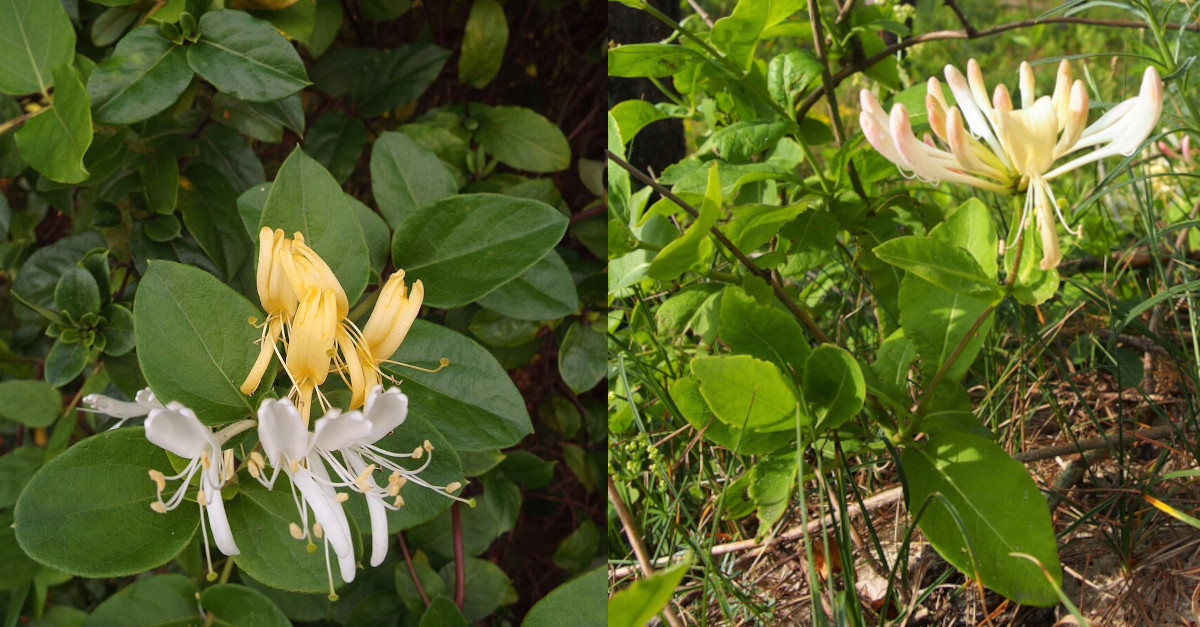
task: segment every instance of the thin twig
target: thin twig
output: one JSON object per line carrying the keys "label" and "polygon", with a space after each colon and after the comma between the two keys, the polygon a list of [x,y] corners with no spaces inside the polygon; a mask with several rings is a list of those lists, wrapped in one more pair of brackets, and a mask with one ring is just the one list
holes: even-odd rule
{"label": "thin twig", "polygon": [[45,106],[37,110],[28,112],[6,121],[0,124],[0,136],[10,131],[14,131],[20,128],[30,119],[35,116],[45,112],[50,109],[50,106]]}
{"label": "thin twig", "polygon": [[[768,282],[779,300],[821,343],[834,343],[816,324],[814,320],[786,292],[772,273],[759,267],[741,251],[718,228],[714,227],[709,231],[748,271]],[[657,181],[654,177],[642,172],[614,153],[606,150],[607,157],[638,180],[652,188],[661,195],[670,200],[694,217],[698,217],[699,212]]]}
{"label": "thin twig", "polygon": [[954,0],[944,0],[944,4],[954,12],[958,20],[969,37],[974,36],[977,31],[971,24]]}
{"label": "thin twig", "polygon": [[696,0],[687,0],[688,4],[705,23],[710,29],[713,27],[714,23],[710,16],[703,9]]}
{"label": "thin twig", "polygon": [[[821,67],[821,76],[825,91],[835,143],[840,147],[845,141],[845,133],[833,83],[833,78],[826,60],[824,37],[819,11],[816,0],[808,0],[808,12],[812,30],[815,52]],[[856,194],[866,202],[868,199],[852,160],[847,160],[847,170],[851,184]],[[811,167],[815,169],[819,166],[814,163]]]}
{"label": "thin twig", "polygon": [[[649,579],[654,573],[653,567],[631,514],[621,498],[611,476],[608,479],[608,495],[616,510],[627,538],[632,546],[644,576]],[[683,627],[683,623],[669,601],[663,609],[663,613],[668,623],[674,627]]]}
{"label": "thin twig", "polygon": [[461,521],[458,502],[454,502],[451,507],[451,513],[453,544],[455,563],[455,583],[454,600],[460,611],[463,607],[465,594],[465,562],[463,552],[463,545]]}
{"label": "thin twig", "polygon": [[409,551],[404,537],[403,532],[398,532],[397,537],[399,538],[401,549],[411,577],[423,602],[428,606],[430,604],[430,600],[425,591],[417,574]]}
{"label": "thin twig", "polygon": [[1013,455],[1014,459],[1026,463],[1067,455],[1077,454],[1086,451],[1110,447],[1128,446],[1139,440],[1154,439],[1167,436],[1178,431],[1189,428],[1188,425],[1176,423],[1140,429],[1129,429],[1119,430],[1061,445],[1057,445],[1033,450]]}

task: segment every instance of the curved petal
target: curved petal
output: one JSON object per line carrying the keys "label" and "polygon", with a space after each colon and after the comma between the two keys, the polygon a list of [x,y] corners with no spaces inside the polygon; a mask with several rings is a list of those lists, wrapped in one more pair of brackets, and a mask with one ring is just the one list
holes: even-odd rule
{"label": "curved petal", "polygon": [[240,550],[236,544],[228,520],[219,488],[208,487],[206,491],[207,503],[205,507],[208,515],[210,527],[215,541],[219,549],[227,556],[232,556],[240,554]]}
{"label": "curved petal", "polygon": [[314,478],[328,482],[328,475],[319,456],[310,454],[307,468],[295,473],[291,477],[295,486],[300,489],[302,496],[312,509],[317,522],[322,525],[325,537],[329,542],[338,558],[339,566],[343,580],[348,583],[352,582],[355,576],[354,554],[348,521],[341,504],[336,501],[336,493],[332,488],[318,483]]}
{"label": "curved petal", "polygon": [[1007,156],[992,130],[991,125],[977,103],[966,80],[958,70],[951,65],[946,65],[945,70],[947,82],[957,101],[957,105],[962,113],[969,129],[975,136],[984,140],[1001,161],[1004,166],[1008,168],[1009,162]]}
{"label": "curved petal", "polygon": [[122,401],[99,394],[89,394],[82,399],[83,404],[91,409],[115,418],[126,419],[147,415],[150,409],[137,402]]}
{"label": "curved petal", "polygon": [[1066,121],[1063,132],[1055,149],[1055,159],[1075,150],[1075,145],[1080,137],[1087,119],[1088,103],[1088,98],[1086,90],[1081,80],[1076,80],[1072,87]]}
{"label": "curved petal", "polygon": [[1037,98],[1035,88],[1035,78],[1032,68],[1028,62],[1022,61],[1019,71],[1019,87],[1021,95],[1022,104],[1022,108],[1027,108],[1033,105]]}
{"label": "curved petal", "polygon": [[406,420],[408,409],[408,397],[394,386],[385,392],[376,395],[367,407],[365,413],[366,418],[371,424],[371,433],[365,443],[369,444],[377,441],[401,425]]}
{"label": "curved petal", "polygon": [[895,147],[886,125],[881,125],[869,112],[863,111],[860,115],[860,124],[865,137],[872,147],[889,161],[904,169],[911,169],[907,162],[900,156]]}
{"label": "curved petal", "polygon": [[[965,184],[1002,193],[1006,190],[1001,186],[951,169],[931,157],[926,151],[934,151],[921,142],[913,135],[907,113],[902,105],[897,105],[892,109],[891,128],[898,151],[905,160],[912,165],[912,170],[919,176],[930,181],[946,181]],[[957,164],[952,155],[946,154],[951,162]]]}
{"label": "curved petal", "polygon": [[1058,130],[1054,107],[1051,98],[1043,96],[1032,107],[1014,111],[997,111],[996,116],[998,136],[1012,160],[1013,167],[1023,175],[1041,174],[1052,166]]}
{"label": "curved petal", "polygon": [[309,450],[309,434],[298,411],[289,399],[265,399],[260,406],[258,413],[259,420],[258,435],[264,451],[271,465],[277,468],[283,465],[285,456],[293,461],[305,458]]}
{"label": "curved petal", "polygon": [[[373,490],[365,494],[367,502],[372,538],[372,548],[370,562],[371,567],[377,566],[386,558],[390,537],[388,532],[386,508],[380,495],[377,491]],[[356,475],[362,473],[368,466],[356,451],[344,450],[343,457]],[[367,481],[371,488],[379,488],[373,477],[368,476]]]}
{"label": "curved petal", "polygon": [[166,408],[151,410],[145,424],[146,436],[150,442],[180,457],[191,459],[199,457],[206,449],[219,450],[210,430],[201,424],[193,411],[176,402],[172,402]]}
{"label": "curved petal", "polygon": [[363,440],[371,434],[372,427],[370,422],[366,420],[361,412],[353,411],[346,413],[331,413],[316,421],[313,434],[312,443],[313,448],[325,451],[332,451],[347,448]]}
{"label": "curved petal", "polygon": [[1069,62],[1064,58],[1060,63],[1056,77],[1056,83],[1052,98],[1054,109],[1057,116],[1058,124],[1056,131],[1060,131],[1064,128],[1067,117],[1069,106],[1070,92],[1072,89],[1072,74]]}

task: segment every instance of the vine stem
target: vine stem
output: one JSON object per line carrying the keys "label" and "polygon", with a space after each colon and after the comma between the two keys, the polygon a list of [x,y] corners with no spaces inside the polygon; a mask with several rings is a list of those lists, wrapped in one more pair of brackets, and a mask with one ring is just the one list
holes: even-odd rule
{"label": "vine stem", "polygon": [[461,522],[458,502],[454,502],[451,508],[451,514],[456,576],[454,597],[455,603],[460,610],[463,608],[465,592],[465,564],[463,552],[463,544]]}
{"label": "vine stem", "polygon": [[[828,65],[821,19],[816,0],[808,0],[807,7],[812,30],[815,52],[822,69],[821,76],[829,110],[829,115],[836,144],[840,146],[844,144],[846,138],[835,91],[832,84],[833,78]],[[865,201],[869,199],[863,187],[852,159],[847,160],[847,170],[851,184],[856,194]],[[812,166],[814,170],[818,169],[817,164],[813,161]]]}
{"label": "vine stem", "polygon": [[428,606],[430,604],[430,600],[425,591],[417,574],[409,551],[402,531],[397,533],[400,544],[402,553],[406,563],[411,577],[423,602]]}
{"label": "vine stem", "polygon": [[[654,572],[648,554],[628,508],[621,498],[611,476],[608,479],[608,496],[617,512],[619,519],[641,567],[643,575],[647,578],[651,577]],[[663,614],[669,624],[673,627],[683,627],[684,623],[677,614],[673,605],[669,602],[663,607]]]}
{"label": "vine stem", "polygon": [[[778,299],[800,323],[804,325],[821,343],[834,343],[816,324],[814,320],[788,295],[779,282],[771,272],[759,267],[741,251],[718,229],[718,228],[714,227],[709,231],[749,272],[767,281]],[[657,181],[654,177],[642,172],[614,153],[606,150],[607,157],[639,181],[649,186],[664,197],[670,200],[694,217],[699,217],[699,212]]]}

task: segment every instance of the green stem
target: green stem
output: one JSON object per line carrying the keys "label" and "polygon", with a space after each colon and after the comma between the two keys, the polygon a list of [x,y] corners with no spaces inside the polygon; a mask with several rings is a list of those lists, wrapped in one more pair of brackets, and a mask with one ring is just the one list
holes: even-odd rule
{"label": "green stem", "polygon": [[736,284],[741,284],[741,277],[734,274],[711,269],[707,269],[699,273],[712,280],[725,283]]}

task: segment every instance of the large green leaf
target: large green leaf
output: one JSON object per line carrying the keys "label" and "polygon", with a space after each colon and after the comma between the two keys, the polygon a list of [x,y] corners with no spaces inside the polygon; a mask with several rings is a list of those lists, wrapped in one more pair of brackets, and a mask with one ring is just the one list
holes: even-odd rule
{"label": "large green leaf", "polygon": [[187,59],[192,69],[220,91],[241,99],[256,102],[271,102],[287,97],[309,84],[302,60],[289,42],[269,23],[255,18],[244,12],[232,10],[220,10],[206,13],[199,21],[200,39],[188,48]]}
{"label": "large green leaf", "polygon": [[206,612],[210,612],[213,618],[213,625],[221,627],[287,627],[292,624],[282,610],[277,606],[264,594],[246,586],[234,584],[217,584],[204,589],[200,595],[199,602]]}
{"label": "large green leaf", "polygon": [[691,362],[691,367],[700,382],[702,395],[718,419],[733,427],[764,431],[794,430],[797,401],[792,386],[776,365],[745,355],[698,357]]}
{"label": "large green leaf", "polygon": [[589,326],[576,321],[568,329],[559,348],[558,361],[559,371],[564,383],[576,393],[582,393],[590,389],[604,378],[606,371],[606,342],[604,336]]}
{"label": "large green leaf", "polygon": [[774,451],[787,444],[793,439],[794,434],[787,432],[760,433],[756,431],[743,430],[716,419],[702,396],[698,381],[693,377],[685,377],[675,381],[669,386],[670,397],[689,424],[708,439],[734,452],[751,455],[757,455]]}
{"label": "large green leaf", "polygon": [[54,69],[55,92],[53,105],[41,113],[29,119],[15,134],[15,139],[22,158],[37,171],[56,182],[74,184],[86,180],[89,174],[83,164],[83,158],[94,137],[88,95],[75,68],[67,63]]}
{"label": "large green leaf", "polygon": [[700,60],[701,56],[697,51],[683,46],[657,43],[636,43],[619,46],[608,51],[608,75],[614,77],[665,77],[675,75],[684,69],[690,62]]}
{"label": "large green leaf", "polygon": [[[348,116],[340,112],[335,111],[321,115],[309,129],[304,140],[304,150],[326,168],[339,183],[344,182],[353,172],[368,139],[367,128],[360,118]],[[375,197],[378,203],[378,192]]]}
{"label": "large green leaf", "polygon": [[196,624],[200,619],[196,603],[197,587],[189,578],[178,574],[154,575],[135,581],[106,599],[90,615],[83,627],[98,627],[118,624],[129,627],[183,627]]}
{"label": "large green leaf", "polygon": [[952,384],[961,380],[980,351],[984,340],[994,321],[994,312],[989,314],[969,338],[968,336],[977,319],[987,311],[990,303],[972,297],[947,291],[919,277],[909,274],[902,280],[899,297],[900,322],[905,335],[912,343],[922,360],[921,369],[926,383],[951,356],[961,341],[966,343],[946,373],[944,384]]}
{"label": "large green leaf", "polygon": [[255,398],[241,394],[240,387],[259,352],[257,341],[261,334],[248,320],[264,318],[259,309],[212,275],[199,269],[168,261],[152,260],[139,286],[134,312],[139,363],[146,380],[162,402],[178,401],[195,411],[202,423],[217,425],[247,417],[256,413],[258,399],[270,387],[263,384]]}
{"label": "large green leaf", "polygon": [[522,627],[557,627],[563,625],[571,625],[575,627],[603,627],[606,623],[607,609],[605,605],[607,585],[606,568],[598,567],[571,580],[557,587],[533,605],[521,623]]}
{"label": "large green leaf", "polygon": [[513,445],[533,429],[522,397],[508,376],[488,351],[470,339],[444,327],[418,319],[394,357],[398,361],[426,368],[437,368],[441,357],[449,358],[449,365],[439,372],[432,373],[389,365],[388,370],[404,382],[402,388],[409,397],[411,410],[428,418],[456,449],[470,449],[501,448]]}
{"label": "large green leaf", "polygon": [[803,376],[810,351],[809,345],[796,319],[779,309],[761,306],[740,288],[726,288],[721,302],[720,315],[721,323],[719,335],[735,354],[745,354],[774,363],[786,373],[790,371],[797,380]]}
{"label": "large green leaf", "polygon": [[578,296],[573,278],[569,269],[558,254],[553,250],[518,277],[504,284],[495,290],[476,300],[480,305],[511,318],[540,321],[560,318],[573,313],[578,305]]}
{"label": "large green leaf", "polygon": [[608,627],[642,627],[663,609],[673,596],[676,588],[691,567],[691,558],[658,572],[651,577],[635,582],[608,599]]}
{"label": "large green leaf", "polygon": [[744,71],[749,69],[762,32],[769,24],[768,20],[771,3],[765,2],[739,2],[729,16],[717,20],[713,25],[710,37],[711,44],[724,54],[726,58]]}
{"label": "large green leaf", "polygon": [[815,417],[817,430],[835,429],[858,413],[864,405],[866,389],[864,379],[859,365],[847,351],[832,345],[822,345],[812,351],[808,359],[803,380],[804,397]]}
{"label": "large green leaf", "polygon": [[330,267],[340,282],[351,304],[355,302],[365,289],[369,276],[370,257],[367,244],[354,210],[343,191],[329,172],[297,147],[283,163],[267,196],[259,224],[266,227],[282,229],[289,238],[296,232],[303,233],[305,242],[315,250]]}
{"label": "large green leaf", "polygon": [[672,280],[688,269],[701,263],[712,254],[713,245],[709,235],[710,229],[715,226],[720,216],[719,206],[721,201],[720,178],[718,164],[714,163],[708,168],[706,190],[697,218],[690,224],[682,235],[660,250],[651,263],[648,272],[650,276],[661,281]]}
{"label": "large green leaf", "polygon": [[994,282],[997,276],[997,257],[998,243],[994,222],[987,207],[977,198],[971,198],[965,202],[942,223],[930,231],[930,236],[965,250],[973,257],[986,277]]}
{"label": "large green leaf", "polygon": [[8,380],[0,383],[0,418],[15,421],[30,427],[46,427],[52,424],[62,410],[63,399],[60,393],[51,385],[44,381],[30,380]]}
{"label": "large green leaf", "polygon": [[75,32],[70,20],[61,3],[41,0],[0,0],[0,93],[22,95],[39,91],[44,92],[58,80],[51,73],[61,65],[70,61],[75,53]]}
{"label": "large green leaf", "polygon": [[484,87],[494,78],[501,67],[509,32],[506,18],[503,7],[497,0],[474,0],[463,35],[458,72],[459,82],[480,89]]}
{"label": "large green leaf", "polygon": [[788,509],[792,488],[795,483],[797,471],[797,453],[793,450],[783,450],[777,453],[764,456],[750,469],[750,484],[747,492],[757,509],[756,515],[760,522],[758,532],[758,537],[765,537]]}
{"label": "large green leaf", "polygon": [[620,102],[609,111],[619,130],[619,140],[627,145],[644,127],[658,120],[665,119],[669,116],[649,102],[639,99]]}
{"label": "large green leaf", "polygon": [[1061,586],[1061,574],[1054,531],[1045,499],[1020,462],[1013,460],[994,442],[974,435],[952,431],[935,434],[925,442],[907,445],[900,459],[908,482],[910,511],[916,512],[929,503],[917,524],[939,554],[961,571],[1018,603],[1048,607],[1059,601],[1056,592],[1036,565],[1011,553],[1018,552],[1034,556],[1050,572],[1056,585]]}
{"label": "large green leaf", "polygon": [[475,117],[480,125],[474,136],[487,153],[508,166],[529,172],[546,173],[564,170],[571,164],[571,150],[565,136],[560,129],[545,117],[528,108],[508,106],[489,107]]}
{"label": "large green leaf", "polygon": [[881,259],[929,282],[955,293],[998,302],[1002,294],[994,279],[986,274],[974,257],[965,249],[934,237],[904,236],[889,240],[875,247],[874,253]]}
{"label": "large green leaf", "polygon": [[702,148],[703,153],[709,151],[726,161],[734,163],[744,163],[759,153],[773,147],[794,126],[790,121],[767,120],[748,120],[736,122],[715,132]]}
{"label": "large green leaf", "polygon": [[199,524],[199,510],[189,502],[166,514],[155,513],[149,506],[156,498],[154,485],[147,475],[149,468],[169,472],[172,467],[165,451],[147,441],[142,427],[128,427],[103,432],[74,445],[42,467],[27,485],[16,504],[15,521],[18,541],[27,554],[44,564],[75,575],[87,577],[114,577],[135,574],[164,564],[180,552],[190,541]]}
{"label": "large green leaf", "polygon": [[417,208],[457,193],[457,185],[452,175],[434,153],[417,143],[407,135],[397,132],[385,132],[379,136],[372,148],[370,163],[372,192],[382,215],[394,229]]}
{"label": "large green leaf", "polygon": [[253,261],[254,244],[248,236],[240,223],[237,208],[237,193],[223,173],[205,163],[193,163],[185,173],[191,185],[179,190],[178,207],[184,223],[199,245],[216,264],[227,281],[231,281],[240,268]]}
{"label": "large green leaf", "polygon": [[112,124],[128,124],[146,119],[164,110],[177,100],[190,83],[193,73],[187,62],[185,49],[175,45],[163,35],[159,27],[147,25],[132,30],[118,43],[112,54],[93,69],[88,81],[88,92],[92,100],[93,113],[97,121]]}
{"label": "large green leaf", "polygon": [[449,197],[416,209],[395,231],[392,248],[394,265],[405,270],[411,278],[424,280],[426,305],[444,308],[458,307],[478,299],[518,276],[545,256],[562,237],[568,224],[567,218],[553,208],[537,201],[492,194],[469,194]]}

